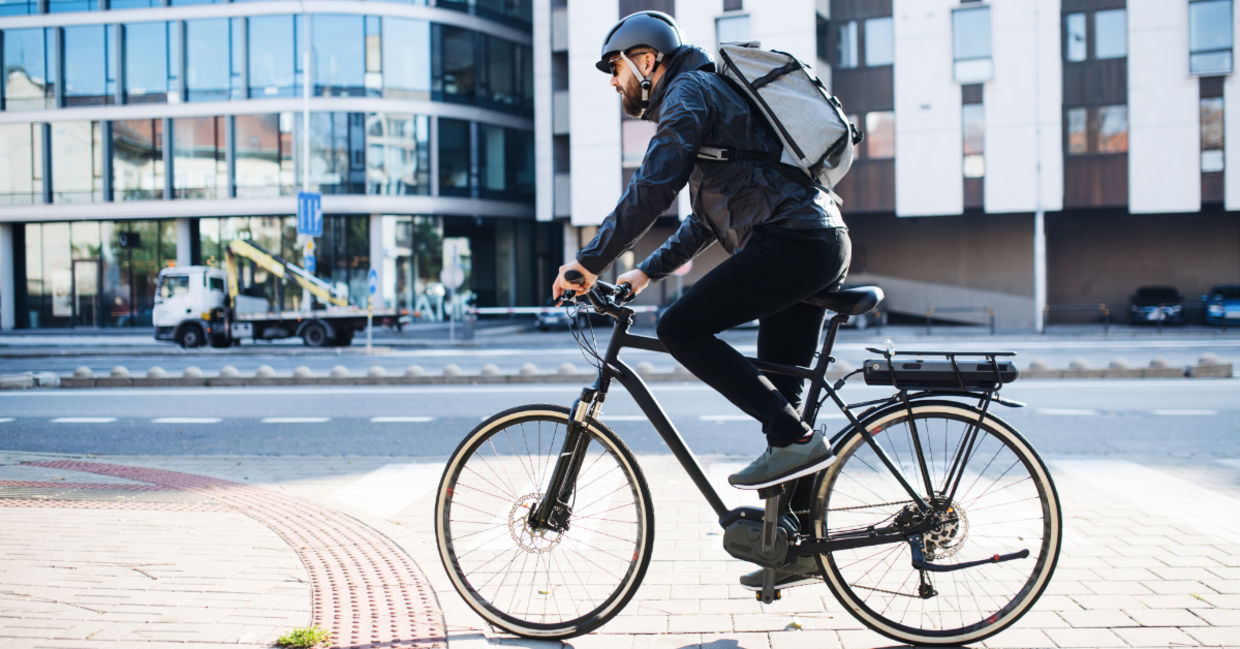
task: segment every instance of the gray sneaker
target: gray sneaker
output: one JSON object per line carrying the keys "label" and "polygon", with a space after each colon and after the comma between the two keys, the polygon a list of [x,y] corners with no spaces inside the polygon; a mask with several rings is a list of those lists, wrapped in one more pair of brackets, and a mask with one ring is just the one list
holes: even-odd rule
{"label": "gray sneaker", "polygon": [[[821,581],[818,566],[813,556],[800,556],[793,563],[774,569],[774,585],[776,589],[788,588],[816,583]],[[762,589],[762,574],[764,572],[760,569],[741,576],[739,581],[742,587],[756,592]]]}
{"label": "gray sneaker", "polygon": [[729,476],[729,483],[735,487],[743,489],[761,489],[814,473],[826,468],[835,460],[829,443],[821,431],[815,431],[809,441],[804,443],[794,443],[784,447],[770,447],[756,460],[740,471]]}

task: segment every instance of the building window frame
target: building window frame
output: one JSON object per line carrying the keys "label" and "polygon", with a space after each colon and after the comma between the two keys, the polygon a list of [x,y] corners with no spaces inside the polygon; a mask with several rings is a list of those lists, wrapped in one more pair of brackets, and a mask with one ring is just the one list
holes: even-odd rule
{"label": "building window frame", "polygon": [[[953,54],[953,76],[956,83],[967,84],[986,82],[993,78],[993,55],[992,22],[989,4],[970,3],[952,10]],[[984,29],[976,29],[981,27],[984,20]]]}
{"label": "building window frame", "polygon": [[[1234,11],[1232,0],[1191,0],[1188,4],[1189,18],[1189,74],[1197,76],[1212,76],[1231,73],[1234,68],[1234,29],[1233,25]],[[1217,34],[1215,39],[1210,39],[1208,34],[1198,33],[1199,25],[1203,27],[1208,24],[1213,25],[1226,24],[1226,39],[1220,39],[1221,33]],[[1209,9],[1226,7],[1227,16],[1224,22],[1223,16],[1208,13]]]}

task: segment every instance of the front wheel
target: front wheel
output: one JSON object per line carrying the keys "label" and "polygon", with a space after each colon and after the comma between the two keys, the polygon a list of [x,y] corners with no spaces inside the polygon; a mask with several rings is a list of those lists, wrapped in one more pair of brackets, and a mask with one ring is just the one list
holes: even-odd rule
{"label": "front wheel", "polygon": [[435,514],[436,538],[442,562],[457,591],[470,607],[494,626],[524,637],[549,639],[566,638],[589,632],[617,614],[634,595],[649,564],[653,542],[653,508],[648,486],[630,451],[608,428],[589,418],[585,424],[589,441],[569,503],[571,513],[563,530],[536,529],[529,524],[529,514],[542,498],[562,449],[569,419],[569,410],[559,406],[537,405],[514,408],[493,416],[468,434],[448,461],[438,491]]}
{"label": "front wheel", "polygon": [[[824,473],[815,491],[813,510],[818,538],[850,531],[862,533],[869,529],[914,529],[929,518],[930,529],[895,543],[830,552],[817,557],[829,588],[854,616],[870,628],[890,638],[916,645],[958,645],[978,642],[1010,626],[1032,607],[1049,582],[1059,555],[1063,520],[1057,495],[1047,469],[1030,445],[1004,421],[962,403],[932,401],[892,407],[865,419],[866,433],[851,432],[837,444],[837,462]],[[930,513],[920,510],[866,438],[870,437],[930,508]],[[913,566],[914,545],[925,556],[924,569]]]}

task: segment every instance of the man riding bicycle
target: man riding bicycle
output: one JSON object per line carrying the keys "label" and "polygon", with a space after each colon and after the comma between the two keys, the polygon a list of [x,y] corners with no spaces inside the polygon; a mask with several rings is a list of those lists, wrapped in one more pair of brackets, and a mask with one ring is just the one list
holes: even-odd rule
{"label": "man riding bicycle", "polygon": [[[683,366],[761,424],[769,448],[728,480],[734,487],[759,490],[820,471],[835,459],[823,432],[811,430],[798,416],[803,381],[791,376],[766,376],[716,334],[757,318],[759,359],[786,364],[809,365],[816,350],[825,315],[824,308],[804,303],[802,299],[843,283],[851,257],[851,241],[832,192],[810,182],[799,170],[777,163],[782,145],[762,115],[722,77],[714,73],[710,57],[699,47],[684,44],[679,25],[668,14],[643,10],[621,19],[606,35],[596,67],[609,74],[627,114],[658,125],[642,163],[613,210],[575,260],[560,267],[552,292],[558,299],[566,290],[587,291],[601,272],[645,234],[688,182],[693,212],[664,244],[617,280],[639,293],[718,241],[731,256],[700,279],[666,310],[657,328],[658,338]],[[784,586],[818,570],[812,559],[802,558],[777,576]],[[702,145],[752,153],[735,160],[709,160],[697,158]],[[582,282],[568,282],[568,271],[581,273]]]}

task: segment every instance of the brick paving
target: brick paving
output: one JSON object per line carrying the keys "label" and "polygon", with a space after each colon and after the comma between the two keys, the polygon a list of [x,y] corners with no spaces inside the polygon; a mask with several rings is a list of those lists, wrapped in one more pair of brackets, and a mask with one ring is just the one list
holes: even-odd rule
{"label": "brick paving", "polygon": [[[334,647],[365,647],[385,633],[382,648],[429,640],[464,649],[494,645],[553,647],[558,643],[521,641],[488,628],[457,596],[440,565],[433,537],[432,508],[442,458],[111,457],[83,463],[131,468],[82,473],[80,464],[48,464],[62,458],[0,454],[0,647],[162,648],[166,647],[269,646],[280,633],[319,620],[325,627],[336,622],[318,611],[334,606],[385,621],[337,624]],[[1194,466],[1092,459],[1049,459],[1065,512],[1064,547],[1058,571],[1038,605],[1015,626],[980,645],[994,648],[1153,647],[1240,647],[1240,523],[1227,520],[1240,510],[1240,468],[1206,458]],[[891,647],[894,643],[862,627],[821,585],[789,590],[779,602],[765,607],[735,583],[747,566],[726,556],[712,514],[670,456],[639,457],[655,495],[656,542],[648,577],[624,612],[592,634],[564,643],[575,648],[841,649]],[[399,565],[426,580],[426,599],[411,598],[398,589],[369,587],[364,596],[352,596],[366,581],[340,577],[348,561]],[[748,495],[721,486],[737,462],[707,457],[703,464],[729,505],[755,504]],[[440,636],[420,638],[390,624],[429,612],[440,617]],[[323,532],[337,524],[356,533],[330,541],[277,531],[280,524]],[[214,497],[169,474],[211,477],[205,484],[227,483],[231,498]],[[406,476],[398,483],[358,497],[355,486],[375,475]],[[298,544],[335,543],[343,551],[314,557]],[[60,489],[59,500],[39,502],[38,495]],[[299,519],[291,502],[315,512]]]}

